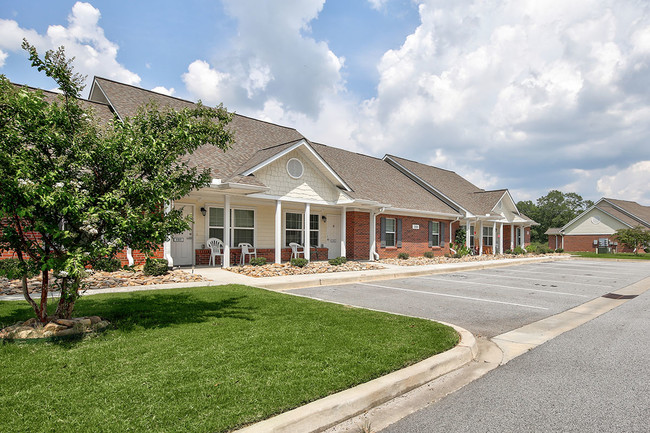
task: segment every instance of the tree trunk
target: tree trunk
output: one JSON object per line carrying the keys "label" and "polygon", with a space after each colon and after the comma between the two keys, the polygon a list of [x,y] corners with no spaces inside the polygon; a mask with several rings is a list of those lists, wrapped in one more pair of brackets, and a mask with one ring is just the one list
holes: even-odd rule
{"label": "tree trunk", "polygon": [[39,308],[39,307],[29,294],[28,289],[27,277],[25,274],[22,278],[22,291],[24,296],[26,300],[32,307],[38,319],[39,317],[39,320],[41,316],[41,312]]}
{"label": "tree trunk", "polygon": [[75,279],[71,288],[67,288],[67,278],[63,278],[61,284],[61,293],[59,302],[55,314],[55,318],[66,319],[70,319],[71,316],[74,309],[75,303],[79,296],[78,294],[79,280]]}
{"label": "tree trunk", "polygon": [[41,297],[40,304],[40,313],[39,320],[43,323],[47,323],[47,299],[49,287],[49,271],[45,269],[42,273]]}

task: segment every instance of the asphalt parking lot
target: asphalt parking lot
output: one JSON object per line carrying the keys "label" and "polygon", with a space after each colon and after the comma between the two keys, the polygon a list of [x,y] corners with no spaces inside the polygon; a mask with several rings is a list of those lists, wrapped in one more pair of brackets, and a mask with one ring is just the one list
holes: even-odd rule
{"label": "asphalt parking lot", "polygon": [[452,323],[468,330],[475,335],[490,338],[563,311],[624,287],[650,276],[650,263],[645,261],[563,260],[528,264],[482,270],[359,283],[317,287],[292,290],[295,294],[362,307],[427,318]]}

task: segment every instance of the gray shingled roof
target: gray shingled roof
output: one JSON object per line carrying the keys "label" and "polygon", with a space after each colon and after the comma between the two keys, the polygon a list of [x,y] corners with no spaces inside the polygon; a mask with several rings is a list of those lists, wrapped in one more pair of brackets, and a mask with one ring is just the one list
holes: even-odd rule
{"label": "gray shingled roof", "polygon": [[[262,185],[253,178],[249,179],[238,176],[241,172],[240,167],[244,166],[257,151],[281,144],[292,142],[304,138],[299,132],[292,128],[285,127],[239,115],[234,114],[233,119],[228,126],[235,136],[235,145],[225,152],[210,146],[202,146],[189,157],[190,164],[203,168],[211,169],[213,177],[228,181]],[[139,107],[151,101],[155,102],[161,107],[169,107],[175,109],[189,108],[195,105],[194,103],[99,77],[95,77],[95,81],[108,97],[111,104],[121,117],[131,117],[136,114]]]}
{"label": "gray shingled roof", "polygon": [[380,203],[389,204],[396,208],[459,215],[458,212],[428,192],[398,170],[380,159],[317,143],[311,143],[314,149],[352,189],[348,194],[354,198],[375,201]]}
{"label": "gray shingled roof", "polygon": [[391,155],[387,156],[436,189],[463,208],[476,215],[485,215],[490,213],[507,190],[503,189],[490,191],[486,191],[476,186],[456,173],[452,171],[439,168]]}
{"label": "gray shingled roof", "polygon": [[[640,225],[644,225],[650,228],[650,207],[641,205],[635,202],[608,198],[605,198],[596,205],[596,207],[608,213],[633,227]],[[626,212],[623,212],[612,205],[612,204],[624,210]],[[628,213],[637,218],[631,217]]]}
{"label": "gray shingled roof", "polygon": [[[99,122],[104,123],[108,123],[114,119],[114,115],[109,105],[99,102],[91,101],[83,99],[77,99],[84,110],[91,110]],[[48,103],[59,102],[59,100],[62,95],[56,92],[40,89],[29,86],[12,83],[14,86],[27,89],[31,91],[41,91]]]}

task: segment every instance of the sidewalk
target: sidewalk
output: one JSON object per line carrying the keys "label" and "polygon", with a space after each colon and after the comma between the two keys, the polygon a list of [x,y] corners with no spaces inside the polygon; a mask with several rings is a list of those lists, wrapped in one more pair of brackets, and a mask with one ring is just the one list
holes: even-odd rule
{"label": "sidewalk", "polygon": [[[416,266],[405,266],[382,264],[386,269],[330,273],[254,278],[215,267],[196,267],[193,272],[202,276],[209,281],[185,283],[157,284],[138,286],[132,286],[103,289],[88,290],[82,294],[85,296],[106,293],[118,293],[151,290],[215,286],[230,284],[238,284],[279,291],[325,285],[344,284],[436,274],[475,270],[549,261],[569,259],[571,256],[561,256],[547,257],[538,257],[495,260],[486,261]],[[0,300],[24,300],[23,294],[15,295],[0,296]],[[32,293],[33,298],[40,298],[40,293]],[[192,269],[185,269],[186,272],[192,272]],[[49,296],[59,296],[54,293]]]}

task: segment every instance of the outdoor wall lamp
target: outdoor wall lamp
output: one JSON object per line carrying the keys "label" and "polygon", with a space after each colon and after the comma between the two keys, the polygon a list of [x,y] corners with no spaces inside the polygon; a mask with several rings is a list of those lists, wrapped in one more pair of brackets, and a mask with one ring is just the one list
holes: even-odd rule
{"label": "outdoor wall lamp", "polygon": [[207,212],[205,208],[206,207],[201,207],[200,211],[202,215],[203,216],[205,217]]}
{"label": "outdoor wall lamp", "polygon": [[324,215],[323,214],[321,218],[323,222],[326,222],[327,220],[326,216]]}

